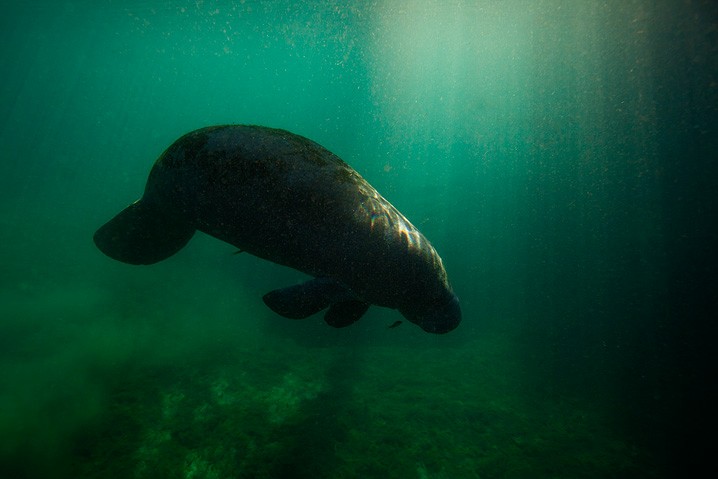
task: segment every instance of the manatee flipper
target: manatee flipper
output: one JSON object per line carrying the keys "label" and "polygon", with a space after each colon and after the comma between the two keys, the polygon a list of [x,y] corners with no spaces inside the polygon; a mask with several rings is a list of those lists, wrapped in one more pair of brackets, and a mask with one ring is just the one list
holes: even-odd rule
{"label": "manatee flipper", "polygon": [[349,300],[347,301],[343,301],[332,304],[325,314],[324,319],[327,324],[336,328],[342,328],[351,325],[362,317],[368,309],[371,304],[356,300]]}
{"label": "manatee flipper", "polygon": [[322,310],[329,306],[330,302],[328,298],[323,295],[320,288],[318,288],[310,282],[271,291],[263,296],[263,301],[271,310],[280,315],[292,319],[303,319]]}
{"label": "manatee flipper", "polygon": [[307,282],[280,289],[274,290],[264,295],[263,300],[267,306],[279,315],[292,319],[303,319],[324,309],[336,301],[350,298],[350,291],[338,282],[328,278],[315,278]]}
{"label": "manatee flipper", "polygon": [[139,200],[122,211],[97,230],[93,238],[96,245],[104,254],[116,260],[135,265],[156,263],[173,255],[186,245],[195,232],[195,228],[186,222],[144,202]]}

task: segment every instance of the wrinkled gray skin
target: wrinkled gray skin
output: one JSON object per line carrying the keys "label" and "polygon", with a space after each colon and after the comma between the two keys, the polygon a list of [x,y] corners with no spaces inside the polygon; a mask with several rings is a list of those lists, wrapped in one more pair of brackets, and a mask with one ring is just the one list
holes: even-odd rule
{"label": "wrinkled gray skin", "polygon": [[288,266],[318,278],[327,278],[344,293],[332,297],[331,302],[349,299],[397,309],[410,321],[433,333],[445,333],[458,326],[461,316],[458,300],[451,290],[441,259],[426,238],[400,213],[355,171],[338,157],[314,142],[286,131],[256,126],[218,126],[205,128],[186,134],[169,147],[156,162],[149,176],[143,197],[99,229],[95,236],[96,245],[110,257],[132,264],[150,264],[169,257],[184,246],[197,229],[249,253],[276,263]]}

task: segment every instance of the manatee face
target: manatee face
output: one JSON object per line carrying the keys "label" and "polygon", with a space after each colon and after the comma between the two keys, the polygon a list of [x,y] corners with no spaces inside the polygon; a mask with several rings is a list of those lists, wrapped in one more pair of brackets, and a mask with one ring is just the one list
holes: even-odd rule
{"label": "manatee face", "polygon": [[309,274],[317,279],[265,295],[265,303],[277,313],[289,317],[305,317],[327,308],[325,319],[332,326],[343,327],[359,319],[370,304],[398,309],[408,320],[433,333],[445,333],[457,327],[462,317],[458,301],[451,289],[441,259],[429,242],[412,224],[352,168],[335,155],[313,141],[286,131],[256,126],[212,126],[188,133],[171,145],[156,162],[150,173],[143,197],[121,212],[97,231],[94,238],[99,249],[112,258],[131,264],[151,264],[169,257],[181,249],[198,229],[246,252]]}
{"label": "manatee face", "polygon": [[433,306],[423,307],[412,310],[410,309],[400,308],[400,312],[410,321],[420,326],[424,331],[432,333],[440,334],[448,332],[456,328],[461,320],[461,312],[458,297],[452,294],[447,301]]}

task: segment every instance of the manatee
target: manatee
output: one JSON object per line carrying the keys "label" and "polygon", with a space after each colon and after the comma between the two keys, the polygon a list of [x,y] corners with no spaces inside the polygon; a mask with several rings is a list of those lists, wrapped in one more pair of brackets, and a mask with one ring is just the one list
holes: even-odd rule
{"label": "manatee", "polygon": [[263,298],[266,305],[279,315],[290,318],[304,318],[326,309],[324,320],[333,327],[345,327],[357,321],[372,304],[397,310],[408,320],[430,333],[446,333],[456,328],[461,320],[460,302],[450,286],[442,260],[428,240],[407,219],[352,168],[337,156],[311,140],[284,130],[245,125],[209,126],[186,134],[173,143],[157,160],[151,170],[142,196],[97,230],[94,236],[95,245],[106,255],[121,262],[138,265],[154,264],[173,255],[185,246],[197,230],[230,244],[239,250],[300,271],[314,277],[309,281],[269,292]]}

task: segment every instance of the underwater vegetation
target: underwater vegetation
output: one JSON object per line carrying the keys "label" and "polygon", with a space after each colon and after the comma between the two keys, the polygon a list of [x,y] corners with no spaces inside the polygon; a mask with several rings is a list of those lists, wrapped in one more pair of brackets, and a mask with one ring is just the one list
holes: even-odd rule
{"label": "underwater vegetation", "polygon": [[[243,351],[255,358],[249,371],[236,365],[249,363],[238,354],[228,354],[225,359],[236,358],[235,366],[224,361],[178,371],[163,370],[133,378],[134,396],[117,398],[95,433],[81,438],[76,447],[85,450],[80,469],[83,477],[107,477],[113,470],[118,478],[129,468],[135,477],[157,477],[158,471],[170,477],[202,478],[227,477],[483,477],[590,477],[646,471],[640,451],[619,438],[588,405],[564,399],[530,406],[503,387],[496,377],[466,377],[458,383],[446,378],[438,389],[436,375],[446,375],[445,367],[421,375],[411,374],[421,361],[429,361],[433,351],[417,355],[415,351],[394,351],[384,348],[365,352],[361,358],[351,358],[335,350],[318,351],[309,360],[299,351],[272,354],[274,360],[256,361],[257,352]],[[400,352],[415,354],[415,360],[402,367]],[[455,357],[446,366],[461,367],[462,358]],[[274,359],[293,366],[277,368]],[[361,363],[363,373],[358,373],[354,360]],[[111,454],[124,449],[124,457]]]}

